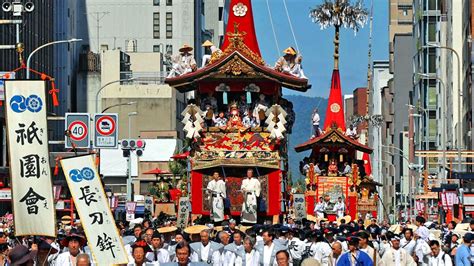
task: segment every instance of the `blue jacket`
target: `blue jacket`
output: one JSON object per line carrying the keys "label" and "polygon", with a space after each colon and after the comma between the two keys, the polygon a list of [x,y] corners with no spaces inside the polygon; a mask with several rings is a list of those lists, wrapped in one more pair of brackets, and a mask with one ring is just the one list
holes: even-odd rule
{"label": "blue jacket", "polygon": [[[366,253],[361,251],[357,251],[356,262],[356,266],[373,266],[373,262],[371,258]],[[351,253],[347,252],[340,256],[342,257],[338,261],[336,266],[351,266],[351,257],[350,259]]]}

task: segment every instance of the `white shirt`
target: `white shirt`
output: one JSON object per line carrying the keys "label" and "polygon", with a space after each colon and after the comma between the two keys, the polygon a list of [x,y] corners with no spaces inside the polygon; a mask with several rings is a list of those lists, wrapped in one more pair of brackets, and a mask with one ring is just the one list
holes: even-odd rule
{"label": "white shirt", "polygon": [[401,247],[407,251],[407,253],[411,256],[413,254],[416,242],[412,239],[409,241],[408,241],[404,238],[403,237],[400,241],[400,247]]}
{"label": "white shirt", "polygon": [[260,255],[258,251],[254,250],[253,250],[249,253],[245,252],[245,260],[246,264],[244,265],[258,265],[259,257]]}
{"label": "white shirt", "polygon": [[217,193],[224,198],[226,197],[226,186],[224,181],[222,180],[215,181],[213,178],[208,184],[207,189],[212,193]]}
{"label": "white shirt", "polygon": [[401,265],[400,263],[401,253],[400,249],[397,250],[393,249],[393,253],[395,261],[395,265]]}
{"label": "white shirt", "polygon": [[[431,266],[452,266],[453,264],[449,255],[446,254],[442,251],[440,251],[437,257],[435,257],[431,255],[429,256],[429,260],[428,265]],[[444,256],[444,261],[443,259]]]}
{"label": "white shirt", "polygon": [[274,245],[274,243],[273,242],[270,246],[266,245],[264,245],[264,249],[263,254],[264,252],[263,257],[264,255],[263,262],[264,266],[269,266],[272,264],[271,260],[271,256],[273,251]]}
{"label": "white shirt", "polygon": [[210,248],[210,243],[209,243],[205,246],[201,243],[202,248],[201,249],[201,257],[202,261],[207,261],[208,259]]}
{"label": "white shirt", "polygon": [[[162,263],[170,262],[170,256],[168,251],[164,249],[158,249],[157,252],[157,262]],[[149,261],[154,262],[154,252],[148,252],[146,255],[146,257]]]}
{"label": "white shirt", "polygon": [[355,136],[357,135],[357,131],[356,128],[353,128],[352,130],[349,128],[347,128],[346,131],[346,136]]}
{"label": "white shirt", "polygon": [[314,113],[312,119],[313,125],[319,125],[320,121],[320,117],[318,113]]}
{"label": "white shirt", "polygon": [[[73,266],[74,264],[72,263],[71,256],[69,252],[69,251],[65,252],[64,252],[60,254],[59,254],[56,260],[56,265],[67,266]],[[76,257],[77,259],[77,256]]]}
{"label": "white shirt", "polygon": [[255,194],[258,198],[260,196],[261,190],[261,185],[259,180],[253,177],[251,178],[246,178],[242,180],[241,191],[242,189],[244,193],[249,192],[255,192]]}

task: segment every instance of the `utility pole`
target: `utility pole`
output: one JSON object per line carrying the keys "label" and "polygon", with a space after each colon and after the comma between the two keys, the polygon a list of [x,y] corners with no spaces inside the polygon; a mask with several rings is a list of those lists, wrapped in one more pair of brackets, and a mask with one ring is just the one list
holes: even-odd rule
{"label": "utility pole", "polygon": [[100,22],[104,17],[110,13],[111,12],[92,12],[88,13],[85,14],[89,15],[92,15],[96,21],[97,33],[97,53],[99,53],[100,49],[100,31],[101,25],[100,27]]}
{"label": "utility pole", "polygon": [[409,130],[408,134],[409,148],[409,171],[409,207],[410,211],[409,214],[409,218],[411,218],[411,214],[413,213],[413,208],[415,205],[413,200],[416,189],[417,189],[414,174],[415,173],[413,167],[410,167],[410,165],[414,165],[414,156],[415,152],[414,147],[414,119],[413,114],[415,109],[411,106],[409,110]]}

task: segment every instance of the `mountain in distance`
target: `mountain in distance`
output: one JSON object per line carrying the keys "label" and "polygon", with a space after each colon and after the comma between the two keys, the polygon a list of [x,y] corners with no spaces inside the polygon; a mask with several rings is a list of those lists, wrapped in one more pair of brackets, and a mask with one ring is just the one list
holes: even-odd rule
{"label": "mountain in distance", "polygon": [[299,162],[303,160],[304,157],[309,156],[311,151],[308,151],[297,153],[294,147],[307,141],[311,138],[312,132],[312,119],[311,117],[314,109],[318,107],[321,120],[320,125],[322,127],[324,123],[328,99],[320,97],[312,97],[292,95],[286,95],[285,98],[293,103],[293,107],[296,117],[291,136],[290,137],[288,151],[289,149],[289,168],[293,180],[297,180],[304,177],[299,173]]}

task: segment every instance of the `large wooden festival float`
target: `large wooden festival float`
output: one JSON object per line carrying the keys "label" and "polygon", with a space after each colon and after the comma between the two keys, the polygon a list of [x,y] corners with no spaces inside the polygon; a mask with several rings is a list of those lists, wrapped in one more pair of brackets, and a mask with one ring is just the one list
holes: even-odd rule
{"label": "large wooden festival float", "polygon": [[[282,201],[287,174],[287,132],[290,127],[285,106],[281,106],[283,88],[304,92],[309,88],[307,79],[303,79],[277,71],[267,66],[261,56],[255,32],[251,4],[251,0],[231,0],[230,11],[225,41],[221,47],[221,53],[213,53],[208,65],[188,74],[166,79],[166,83],[182,93],[193,92],[195,97],[182,113],[185,133],[190,145],[190,185],[192,214],[209,216],[211,207],[206,190],[207,185],[214,171],[218,171],[225,178],[229,202],[228,211],[234,218],[239,219],[243,201],[243,193],[239,190],[248,168],[254,169],[254,175],[260,180],[262,192],[259,202],[259,219],[268,219],[283,212]],[[237,110],[242,110],[241,99],[245,99],[244,105],[253,106],[262,99],[264,94],[269,108],[258,116],[265,123],[251,128],[243,127]],[[220,110],[228,114],[228,123],[224,127],[207,126],[204,120],[210,114],[204,112],[203,102],[209,100],[210,96]],[[232,11],[234,6],[240,6],[239,13]]]}
{"label": "large wooden festival float", "polygon": [[[346,135],[346,128],[343,107],[339,70],[335,68],[333,72],[327,110],[324,126],[319,136],[313,136],[310,140],[295,147],[296,152],[312,151],[305,163],[310,165],[309,171],[305,172],[307,185],[305,195],[308,214],[314,215],[314,207],[321,196],[327,205],[326,212],[326,218],[331,221],[336,220],[336,215],[332,208],[340,196],[346,205],[346,214],[351,216],[352,220],[360,218],[364,219],[369,216],[377,217],[378,195],[376,187],[382,185],[372,180],[369,157],[372,152],[371,148],[361,143],[355,138]],[[352,168],[349,174],[341,174],[345,161]],[[329,167],[332,162],[336,171],[330,171]],[[321,171],[320,173],[314,171],[316,164]]]}

